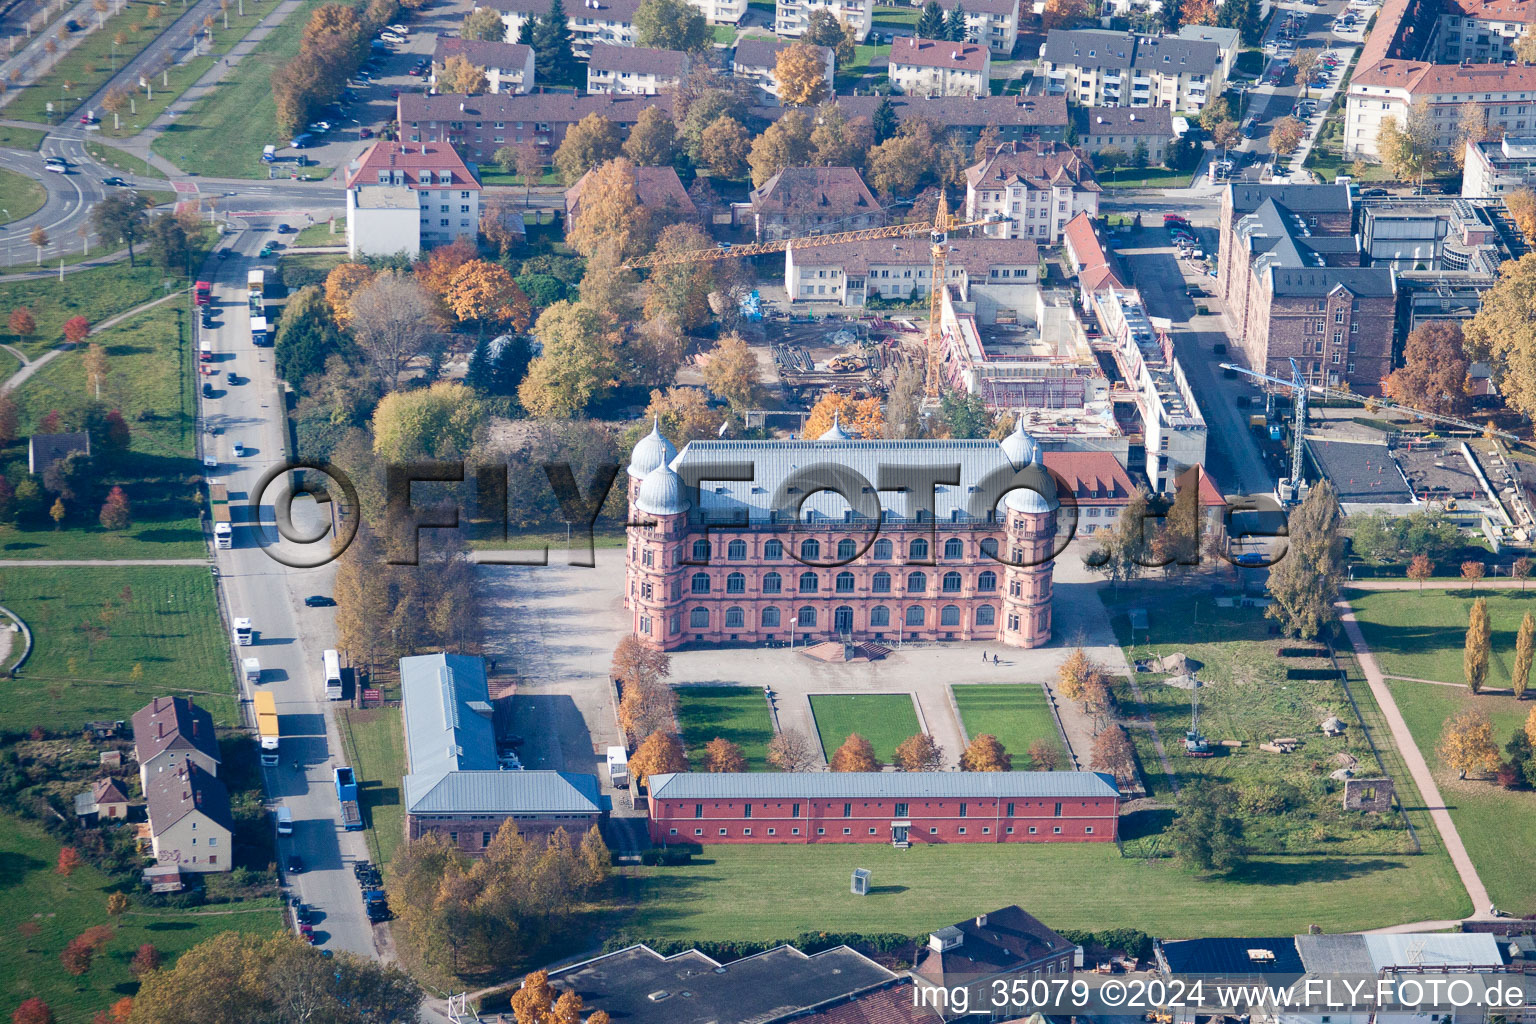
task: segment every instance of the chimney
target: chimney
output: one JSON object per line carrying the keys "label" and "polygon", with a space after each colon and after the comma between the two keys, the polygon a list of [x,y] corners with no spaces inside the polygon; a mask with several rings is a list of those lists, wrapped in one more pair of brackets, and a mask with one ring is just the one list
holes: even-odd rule
{"label": "chimney", "polygon": [[980,914],[975,919],[976,926],[979,928],[985,928],[987,923],[987,914]]}
{"label": "chimney", "polygon": [[460,112],[465,112],[465,103],[461,101],[459,104],[459,108]]}

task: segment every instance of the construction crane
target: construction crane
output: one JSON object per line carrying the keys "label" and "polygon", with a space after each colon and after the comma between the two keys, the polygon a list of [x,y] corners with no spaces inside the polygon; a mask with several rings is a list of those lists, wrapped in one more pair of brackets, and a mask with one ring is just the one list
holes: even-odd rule
{"label": "construction crane", "polygon": [[792,247],[798,250],[848,242],[911,237],[928,232],[931,244],[930,314],[927,338],[926,392],[929,398],[938,397],[941,341],[940,323],[942,307],[941,286],[947,282],[947,259],[950,232],[1004,222],[1009,218],[995,214],[982,219],[962,220],[950,214],[947,199],[941,191],[937,210],[932,223],[917,221],[880,227],[738,245],[722,244],[714,248],[652,254],[625,260],[623,267],[638,269],[717,261],[786,251]]}
{"label": "construction crane", "polygon": [[[1290,495],[1287,503],[1299,502],[1304,456],[1304,438],[1307,421],[1309,396],[1314,393],[1321,397],[1375,405],[1387,410],[1399,412],[1420,420],[1480,432],[1485,428],[1471,421],[1453,416],[1425,411],[1402,405],[1386,399],[1368,398],[1347,390],[1307,382],[1294,359],[1290,359],[1292,376],[1290,380],[1254,371],[1232,363],[1220,363],[1221,367],[1267,383],[1291,389],[1293,396],[1293,414],[1290,477],[1280,482],[1282,490]],[[1520,441],[1515,435],[1505,431],[1492,430],[1493,436],[1512,442]]]}

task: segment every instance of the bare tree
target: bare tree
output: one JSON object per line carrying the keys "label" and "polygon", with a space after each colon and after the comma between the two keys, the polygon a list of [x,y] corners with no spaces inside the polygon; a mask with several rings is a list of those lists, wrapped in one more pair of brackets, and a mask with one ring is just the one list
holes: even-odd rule
{"label": "bare tree", "polygon": [[349,308],[356,340],[372,364],[378,376],[390,390],[396,389],[407,364],[425,350],[438,325],[435,307],[430,294],[411,276],[390,269],[379,273],[352,298]]}
{"label": "bare tree", "polygon": [[810,743],[803,734],[791,728],[776,734],[769,744],[767,758],[770,764],[782,771],[793,772],[809,771],[816,765],[816,758]]}

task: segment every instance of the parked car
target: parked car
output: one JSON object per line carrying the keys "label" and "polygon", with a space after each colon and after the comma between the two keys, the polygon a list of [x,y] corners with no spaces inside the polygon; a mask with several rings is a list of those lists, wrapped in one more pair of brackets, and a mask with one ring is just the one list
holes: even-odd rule
{"label": "parked car", "polygon": [[276,227],[277,234],[281,235],[290,233],[294,233],[294,229],[289,225],[285,223],[279,223]]}
{"label": "parked car", "polygon": [[227,383],[232,386],[238,385],[239,379],[235,371],[232,370],[227,372],[226,379]]}
{"label": "parked car", "polygon": [[114,176],[103,179],[102,184],[111,187],[131,187],[131,183],[120,177]]}
{"label": "parked car", "polygon": [[214,397],[214,392],[211,383],[205,381],[202,386],[202,394],[204,398],[211,399]]}
{"label": "parked car", "polygon": [[304,863],[302,857],[297,854],[291,854],[287,860],[287,873],[294,874],[304,873]]}
{"label": "parked car", "polygon": [[68,32],[75,33],[81,31],[81,27],[77,20],[71,19],[66,22],[65,27]]}
{"label": "parked car", "polygon": [[304,603],[307,607],[331,607],[336,605],[336,601],[331,597],[324,595],[310,595],[305,598]]}
{"label": "parked car", "polygon": [[242,458],[246,454],[246,450],[244,446],[241,442],[234,442],[232,447],[233,455],[237,458]]}
{"label": "parked car", "polygon": [[389,30],[402,35],[409,35],[409,29],[402,24],[396,23],[388,26]]}
{"label": "parked car", "polygon": [[374,137],[374,132],[371,128],[363,127],[359,131],[359,137],[362,139],[370,139]]}

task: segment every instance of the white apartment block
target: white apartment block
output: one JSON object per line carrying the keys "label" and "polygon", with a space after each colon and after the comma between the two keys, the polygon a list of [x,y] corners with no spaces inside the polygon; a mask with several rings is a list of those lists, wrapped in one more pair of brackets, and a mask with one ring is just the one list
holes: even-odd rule
{"label": "white apartment block", "polygon": [[967,169],[966,219],[998,218],[982,230],[988,238],[1031,238],[1046,245],[1060,243],[1067,223],[1081,212],[1097,217],[1101,190],[1085,153],[1060,143],[1027,140],[1001,145],[983,161]]}
{"label": "white apartment block", "polygon": [[1446,0],[1440,13],[1435,38],[1436,60],[1446,63],[1459,63],[1465,61],[1477,63],[1510,61],[1515,59],[1514,47],[1517,40],[1536,23],[1536,7],[1524,0]]}
{"label": "white apartment block", "polygon": [[[767,39],[748,37],[740,40],[734,50],[731,62],[732,73],[736,78],[753,80],[761,91],[774,99],[778,99],[778,83],[775,76],[778,54],[795,43],[790,40]],[[817,46],[825,71],[825,81],[828,94],[834,93],[835,53],[830,47]]]}
{"label": "white apartment block", "polygon": [[830,11],[839,21],[853,27],[857,42],[864,43],[872,28],[872,10],[873,0],[777,0],[775,16],[774,31],[779,36],[798,37],[808,29],[811,12],[819,8]]}
{"label": "white apartment block", "polygon": [[530,93],[536,85],[534,55],[531,46],[513,43],[472,40],[439,35],[436,41],[429,84],[436,90],[438,77],[448,59],[458,55],[483,69],[488,81],[488,93]]}
{"label": "white apartment block", "polygon": [[[567,7],[568,25],[572,33],[573,50],[578,57],[587,58],[595,42],[623,46],[634,45],[636,33],[633,24],[633,16],[641,0],[573,0]],[[505,26],[507,39],[516,40],[524,23],[549,12],[549,4],[540,0],[486,0],[476,5],[476,11],[485,6],[498,12]]]}
{"label": "white apartment block", "polygon": [[[1020,0],[963,0],[959,4],[965,12],[967,31],[966,41],[986,46],[994,55],[1005,58],[1011,55],[1017,43],[1020,24]],[[955,0],[940,3],[947,16],[957,4]]]}
{"label": "white apartment block", "polygon": [[1344,158],[1380,159],[1376,141],[1384,120],[1390,117],[1402,125],[1412,107],[1422,99],[1428,101],[1435,130],[1434,147],[1445,153],[1456,143],[1463,105],[1473,101],[1483,108],[1491,131],[1525,137],[1536,129],[1536,66],[1496,64],[1445,65],[1403,61],[1386,61],[1358,73],[1351,81],[1346,107]]}
{"label": "white apartment block", "polygon": [[1493,197],[1536,184],[1536,136],[1519,137],[1507,135],[1497,142],[1480,142],[1470,141],[1466,143],[1464,170],[1461,194],[1463,198],[1480,198]]}
{"label": "white apartment block", "polygon": [[[861,241],[786,250],[784,289],[792,301],[825,302],[861,308],[871,296],[899,302],[925,298],[931,293],[932,247],[926,238]],[[1036,244],[1027,240],[963,239],[951,239],[945,281],[965,300],[972,288],[981,285],[1037,285],[1040,259]]]}
{"label": "white apartment block", "polygon": [[1224,90],[1223,58],[1220,45],[1214,40],[1167,36],[1152,38],[1102,30],[1051,30],[1041,52],[1041,70],[1047,79],[1047,94],[1063,96],[1080,106],[1167,106],[1180,111],[1197,112]]}
{"label": "white apartment block", "polygon": [[927,40],[912,36],[896,39],[889,56],[889,80],[894,91],[902,94],[934,97],[963,96],[977,97],[989,94],[990,52],[987,47],[974,43]]}
{"label": "white apartment block", "polygon": [[702,14],[711,25],[722,24],[737,25],[748,10],[748,0],[690,0],[691,4]]}
{"label": "white apartment block", "polygon": [[460,237],[474,237],[478,230],[480,185],[451,145],[439,142],[413,143],[378,141],[346,168],[349,256],[418,254],[422,248],[449,243]]}
{"label": "white apartment block", "polygon": [[603,43],[594,43],[588,64],[587,79],[587,92],[638,95],[656,95],[661,91],[674,89],[688,68],[688,56],[679,51],[629,46],[615,46]]}

